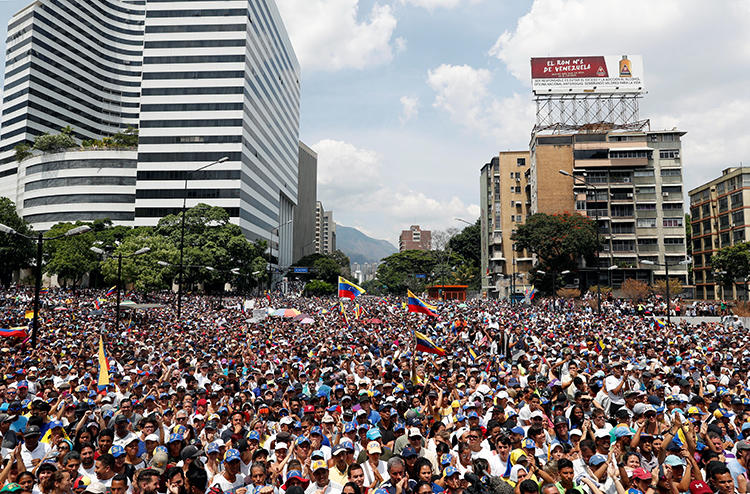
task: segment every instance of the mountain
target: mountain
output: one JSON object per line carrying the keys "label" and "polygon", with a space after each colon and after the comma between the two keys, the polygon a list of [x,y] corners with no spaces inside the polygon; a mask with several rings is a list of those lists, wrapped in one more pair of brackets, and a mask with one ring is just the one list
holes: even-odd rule
{"label": "mountain", "polygon": [[376,262],[394,253],[399,252],[397,248],[388,241],[371,238],[357,229],[336,224],[336,247],[347,255],[352,263]]}

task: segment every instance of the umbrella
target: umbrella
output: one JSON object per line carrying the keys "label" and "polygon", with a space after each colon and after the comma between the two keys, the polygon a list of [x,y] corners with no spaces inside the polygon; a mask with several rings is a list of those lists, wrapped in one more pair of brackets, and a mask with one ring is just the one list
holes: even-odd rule
{"label": "umbrella", "polygon": [[306,317],[300,321],[300,324],[310,324],[314,323],[314,319],[313,319],[310,317]]}
{"label": "umbrella", "polygon": [[383,324],[383,321],[379,319],[375,318],[371,318],[370,320],[369,318],[366,322],[370,324]]}
{"label": "umbrella", "polygon": [[299,311],[295,309],[288,308],[284,309],[278,309],[271,313],[272,316],[289,318],[294,317],[300,314],[300,311]]}
{"label": "umbrella", "polygon": [[312,317],[308,314],[304,313],[300,313],[300,314],[296,316],[295,315],[293,319],[296,321],[300,321],[307,318],[311,318]]}

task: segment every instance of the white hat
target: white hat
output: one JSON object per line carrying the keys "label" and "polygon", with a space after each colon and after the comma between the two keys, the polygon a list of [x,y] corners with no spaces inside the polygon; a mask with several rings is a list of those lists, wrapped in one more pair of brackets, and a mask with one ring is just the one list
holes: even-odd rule
{"label": "white hat", "polygon": [[279,442],[278,444],[277,442],[274,449],[277,450],[284,449],[288,449],[288,447],[287,443],[283,442]]}
{"label": "white hat", "polygon": [[156,434],[152,433],[152,434],[147,435],[144,440],[147,441],[151,441],[158,442],[159,440],[159,436]]}
{"label": "white hat", "polygon": [[530,418],[537,418],[535,417],[543,418],[544,416],[544,414],[539,410],[535,410],[530,414]]}
{"label": "white hat", "polygon": [[382,449],[377,441],[372,441],[368,443],[367,448],[367,453],[382,453]]}
{"label": "white hat", "polygon": [[294,423],[294,421],[291,416],[284,416],[286,417],[282,417],[279,422],[282,425],[290,425]]}
{"label": "white hat", "polygon": [[609,438],[610,436],[609,431],[608,431],[603,428],[598,430],[595,433],[595,437],[596,439],[603,438]]}
{"label": "white hat", "polygon": [[423,437],[420,430],[417,427],[413,427],[408,429],[408,433],[407,437]]}
{"label": "white hat", "polygon": [[507,392],[508,391],[502,390],[498,392],[496,396],[499,399],[509,399],[509,396]]}
{"label": "white hat", "polygon": [[321,423],[333,423],[335,422],[333,417],[330,414],[326,413],[323,417],[321,421]]}

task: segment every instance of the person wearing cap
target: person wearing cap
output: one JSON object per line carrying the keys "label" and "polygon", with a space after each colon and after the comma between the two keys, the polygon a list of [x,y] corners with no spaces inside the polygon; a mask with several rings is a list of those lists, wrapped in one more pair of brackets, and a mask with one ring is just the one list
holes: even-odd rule
{"label": "person wearing cap", "polygon": [[282,484],[281,489],[287,491],[293,487],[301,487],[302,489],[306,489],[310,483],[310,480],[303,477],[301,472],[298,470],[291,470],[287,472],[284,484]]}
{"label": "person wearing cap", "polygon": [[322,459],[310,461],[310,470],[313,480],[305,490],[305,494],[341,494],[342,486],[331,481],[329,477],[329,470],[326,461]]}
{"label": "person wearing cap", "polygon": [[225,454],[223,461],[224,471],[214,476],[209,483],[209,487],[216,487],[220,488],[222,492],[226,493],[230,492],[238,494],[246,494],[245,481],[244,477],[240,473],[240,464],[241,466],[240,452],[235,449],[228,449]]}
{"label": "person wearing cap", "polygon": [[35,425],[28,425],[23,435],[24,441],[20,451],[22,460],[26,469],[31,470],[39,464],[49,453],[50,449],[49,444],[40,441],[41,433],[39,426]]}
{"label": "person wearing cap", "polygon": [[625,405],[624,393],[625,389],[625,385],[628,379],[628,372],[622,370],[623,362],[616,362],[612,364],[611,373],[604,381],[604,390],[609,401],[609,406],[606,411],[610,416],[614,416],[617,411]]}
{"label": "person wearing cap", "polygon": [[329,478],[337,484],[342,486],[348,482],[348,468],[349,464],[347,461],[347,452],[346,448],[343,444],[339,443],[332,448],[332,466],[329,470]]}
{"label": "person wearing cap", "polygon": [[439,467],[436,454],[433,452],[423,447],[423,437],[419,427],[410,427],[407,431],[408,441],[408,445],[414,449],[419,457],[427,458],[433,466],[433,471],[439,471]]}
{"label": "person wearing cap", "polygon": [[367,446],[367,460],[361,463],[365,477],[365,485],[372,489],[376,489],[389,478],[387,471],[387,465],[385,461],[381,460],[382,449],[378,441],[371,441]]}
{"label": "person wearing cap", "polygon": [[743,475],[747,483],[748,471],[750,467],[750,441],[746,440],[742,440],[737,442],[735,449],[736,453],[735,458],[727,459],[726,465],[730,472],[734,483],[736,487],[739,487],[739,483],[738,479]]}

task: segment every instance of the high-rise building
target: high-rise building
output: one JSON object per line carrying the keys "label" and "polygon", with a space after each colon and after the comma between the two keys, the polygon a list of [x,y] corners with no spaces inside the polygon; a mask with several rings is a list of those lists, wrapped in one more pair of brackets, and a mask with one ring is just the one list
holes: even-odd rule
{"label": "high-rise building", "polygon": [[[180,210],[187,189],[188,207],[203,202],[224,207],[249,239],[268,239],[282,266],[292,264],[293,210],[297,200],[297,184],[300,77],[299,65],[274,2],[270,0],[208,0],[196,5],[148,0],[146,6],[138,169],[135,211],[135,225],[154,225],[160,217]],[[229,159],[198,173],[189,173],[224,157]]]}
{"label": "high-rise building", "polygon": [[[556,213],[566,211],[575,211],[597,221],[603,249],[599,253],[599,266],[584,266],[578,273],[588,281],[585,285],[601,284],[617,287],[628,277],[650,282],[666,275],[665,263],[669,263],[669,276],[687,282],[687,275],[681,158],[681,138],[686,132],[675,130],[668,131],[599,129],[566,134],[534,135],[531,142],[532,212]],[[572,174],[575,178],[562,175],[559,170]],[[564,194],[554,193],[554,189],[563,190]]]}
{"label": "high-rise building", "polygon": [[431,250],[431,231],[427,230],[422,230],[419,225],[411,225],[409,230],[403,230],[399,237],[399,252],[402,252],[406,250],[422,250],[424,251]]}
{"label": "high-rise building", "polygon": [[[297,200],[299,147],[298,141],[300,84],[299,65],[273,0],[207,0],[199,2],[167,2],[159,0],[37,0],[14,16],[9,24],[0,151],[0,193],[19,203],[19,193],[34,187],[28,180],[19,179],[14,147],[46,132],[55,133],[69,125],[77,139],[98,139],[136,125],[140,131],[135,184],[135,195],[129,218],[117,222],[152,226],[163,216],[200,202],[223,207],[249,239],[268,239],[282,266],[293,262],[293,210]],[[100,187],[87,191],[93,198],[68,193],[51,204],[89,204],[61,212],[59,220],[102,218],[117,208],[108,203],[97,209],[89,205],[108,201]],[[100,186],[104,177],[68,177],[64,166],[58,176],[76,186]],[[63,180],[56,186],[61,191],[69,184]]]}
{"label": "high-rise building", "polygon": [[517,227],[525,222],[530,209],[530,195],[529,176],[530,168],[528,151],[509,151],[500,153],[481,169],[480,182],[481,220],[481,257],[482,291],[488,298],[507,298],[511,293],[511,286],[515,289],[515,293],[523,293],[528,284],[528,272],[532,266],[532,257],[522,250],[515,251],[511,237]]}
{"label": "high-rise building", "polygon": [[321,254],[330,254],[336,250],[336,225],[333,216],[333,211],[326,211],[320,201],[317,201],[315,212],[316,223],[315,234],[315,243],[316,253]]}
{"label": "high-rise building", "polygon": [[293,258],[295,262],[305,256],[315,253],[315,232],[316,226],[315,209],[317,201],[317,153],[300,141],[299,146],[298,191],[297,205],[294,210],[294,249]]}
{"label": "high-rise building", "polygon": [[[117,163],[124,171],[119,177],[115,174],[82,173],[83,168],[95,168],[95,164],[85,163],[84,154],[71,154],[55,165],[38,166],[43,159],[16,161],[15,147],[21,144],[31,144],[37,136],[47,133],[59,133],[63,127],[70,126],[76,140],[99,139],[138,124],[145,8],[143,1],[99,0],[38,0],[19,11],[9,21],[6,51],[2,121],[0,139],[0,196],[11,198],[22,209],[26,191],[33,197],[34,210],[28,218],[32,224],[110,218],[127,222],[133,219],[132,205],[126,213],[116,217],[111,212],[122,211],[122,195],[107,190],[135,186],[135,160],[128,158]],[[25,177],[26,166],[34,168],[34,172]],[[43,174],[54,170],[54,178]]]}
{"label": "high-rise building", "polygon": [[734,279],[731,273],[719,273],[719,278],[727,283],[723,285],[716,280],[717,275],[711,264],[711,258],[719,249],[748,241],[750,237],[750,221],[746,220],[745,210],[750,204],[750,168],[732,167],[723,170],[721,176],[689,191],[692,246],[693,272],[696,298],[709,299],[741,299],[748,300],[748,281],[742,278]]}

